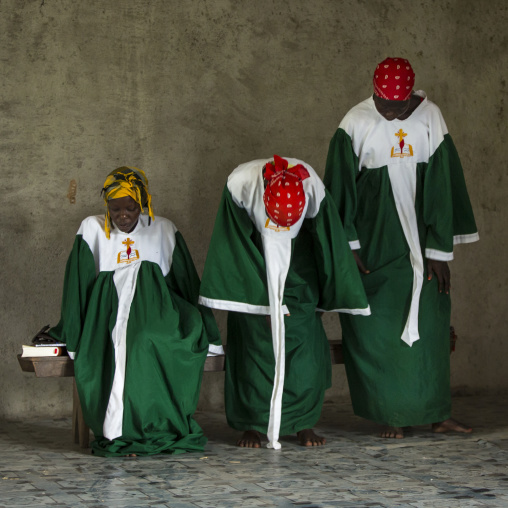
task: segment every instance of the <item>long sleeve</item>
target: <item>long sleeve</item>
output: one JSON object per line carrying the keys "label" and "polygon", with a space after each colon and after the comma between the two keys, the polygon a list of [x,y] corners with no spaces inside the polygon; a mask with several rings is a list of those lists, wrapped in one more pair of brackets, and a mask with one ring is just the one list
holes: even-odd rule
{"label": "long sleeve", "polygon": [[356,178],[359,172],[359,160],[353,149],[351,138],[343,129],[339,127],[330,142],[326,165],[324,180],[324,184],[330,193],[339,213],[347,239],[352,249],[359,249],[360,245],[357,232],[354,223],[356,214],[357,204]]}
{"label": "long sleeve", "polygon": [[330,195],[327,191],[321,203],[319,212],[314,219],[307,219],[307,225],[313,237],[314,253],[319,279],[319,289],[320,295],[319,306],[320,310],[331,311],[338,311],[351,314],[369,315],[370,311],[357,266],[350,249],[338,214]]}
{"label": "long sleeve", "polygon": [[190,253],[182,235],[178,232],[175,233],[176,243],[173,253],[172,262],[170,271],[166,277],[166,281],[169,287],[187,301],[198,308],[201,314],[209,343],[217,346],[221,346],[221,339],[217,325],[211,309],[198,304],[200,284],[200,280]]}
{"label": "long sleeve", "polygon": [[427,231],[425,250],[426,257],[445,261],[453,259],[453,245],[460,243],[470,243],[479,239],[460,160],[450,135],[446,134],[440,144],[430,158],[425,172],[423,194],[423,216]]}
{"label": "long sleeve", "polygon": [[265,262],[262,252],[255,241],[255,229],[252,221],[245,210],[235,204],[227,187],[225,187],[217,215],[202,279],[200,294],[200,302],[207,306],[219,309],[260,314],[269,314],[269,306]]}
{"label": "long sleeve", "polygon": [[70,356],[73,357],[73,353],[77,351],[81,335],[87,307],[96,277],[96,269],[93,255],[88,245],[81,235],[77,235],[70,255],[67,262],[65,273],[60,322],[53,328],[49,332],[54,338],[66,343]]}

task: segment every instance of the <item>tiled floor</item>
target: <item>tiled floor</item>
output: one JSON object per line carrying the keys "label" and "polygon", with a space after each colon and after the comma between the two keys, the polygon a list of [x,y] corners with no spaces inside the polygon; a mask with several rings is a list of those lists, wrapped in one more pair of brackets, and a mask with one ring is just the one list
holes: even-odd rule
{"label": "tiled floor", "polygon": [[353,416],[349,403],[326,404],[317,430],[329,440],[324,448],[307,449],[297,446],[295,437],[284,438],[282,450],[240,449],[232,444],[239,433],[227,428],[223,414],[202,413],[196,416],[210,439],[204,454],[105,459],[92,456],[71,443],[70,419],[27,421],[23,423],[2,422],[0,434],[0,507],[34,506],[69,507],[132,507],[136,506],[171,507],[308,507],[348,506],[389,507],[508,507],[508,406],[506,397],[463,397],[454,399],[454,416],[475,426],[475,433],[468,435],[434,435],[425,427],[417,427],[403,440],[387,440],[376,437],[377,426]]}

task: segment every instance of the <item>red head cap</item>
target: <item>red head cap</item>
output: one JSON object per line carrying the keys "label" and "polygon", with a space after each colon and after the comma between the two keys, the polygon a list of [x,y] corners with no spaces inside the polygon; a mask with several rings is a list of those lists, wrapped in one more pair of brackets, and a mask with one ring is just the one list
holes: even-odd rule
{"label": "red head cap", "polygon": [[408,60],[401,58],[388,58],[378,64],[374,74],[373,80],[374,88],[374,92],[377,96],[387,100],[404,101],[408,100],[413,89],[415,79],[415,75],[411,66]]}
{"label": "red head cap", "polygon": [[304,179],[308,178],[309,174],[306,168],[300,164],[290,167],[287,160],[275,155],[274,161],[266,164],[264,176],[268,183],[265,190],[263,198],[267,214],[274,223],[282,227],[289,227],[298,222],[303,212],[305,205],[305,195],[302,183]]}

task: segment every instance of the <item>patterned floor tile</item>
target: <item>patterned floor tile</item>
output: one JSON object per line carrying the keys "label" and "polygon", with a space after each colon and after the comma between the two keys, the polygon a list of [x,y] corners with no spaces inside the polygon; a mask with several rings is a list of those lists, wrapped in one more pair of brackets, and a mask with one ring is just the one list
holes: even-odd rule
{"label": "patterned floor tile", "polygon": [[295,436],[283,436],[281,450],[255,449],[240,449],[233,445],[240,433],[228,428],[223,413],[200,413],[196,417],[210,439],[204,453],[168,456],[104,459],[95,456],[71,443],[71,419],[15,422],[2,422],[0,437],[0,507],[74,507],[103,508],[152,506],[177,508],[284,507],[318,508],[335,507],[407,507],[412,508],[507,507],[508,501],[508,406],[499,403],[499,397],[459,397],[454,399],[455,417],[474,425],[475,433],[467,435],[444,435],[431,433],[429,427],[416,427],[402,440],[387,440],[377,437],[378,426],[354,416],[348,402],[326,403],[316,432],[327,438],[326,447],[304,448],[298,446]]}

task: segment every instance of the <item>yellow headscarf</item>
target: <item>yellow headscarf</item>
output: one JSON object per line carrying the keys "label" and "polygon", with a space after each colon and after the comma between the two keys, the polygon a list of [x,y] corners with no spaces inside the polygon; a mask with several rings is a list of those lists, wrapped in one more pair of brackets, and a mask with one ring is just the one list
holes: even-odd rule
{"label": "yellow headscarf", "polygon": [[[143,207],[147,207],[149,216],[154,221],[154,216],[151,204],[151,196],[148,191],[148,181],[144,172],[138,168],[123,166],[112,171],[107,177],[102,190],[103,195],[106,206],[110,200],[128,196],[135,200],[140,206],[143,214]],[[106,237],[110,239],[111,219],[108,208],[106,214],[105,229]]]}

